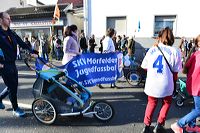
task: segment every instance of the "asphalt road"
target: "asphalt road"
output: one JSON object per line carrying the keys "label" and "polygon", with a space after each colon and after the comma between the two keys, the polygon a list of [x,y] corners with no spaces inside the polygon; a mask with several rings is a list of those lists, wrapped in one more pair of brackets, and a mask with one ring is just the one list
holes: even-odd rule
{"label": "asphalt road", "polygon": [[[98,100],[106,100],[113,106],[115,111],[115,115],[113,119],[108,123],[102,123],[98,121],[94,118],[70,117],[60,117],[56,120],[55,124],[49,126],[39,123],[35,118],[32,113],[31,109],[31,105],[34,99],[32,95],[32,86],[35,80],[34,72],[30,71],[24,64],[23,62],[17,62],[19,73],[18,101],[20,106],[26,111],[27,115],[25,118],[17,118],[12,115],[12,111],[8,97],[3,101],[6,105],[6,110],[0,110],[0,132],[3,133],[48,133],[109,133],[138,133],[142,130],[144,113],[147,101],[147,97],[144,93],[142,88],[136,87],[132,87],[126,82],[121,82],[117,84],[120,87],[117,89],[109,88],[110,85],[104,85],[104,89],[100,89],[97,87],[93,87],[89,88],[93,93],[93,99]],[[192,104],[190,100],[185,102],[183,107],[177,107],[174,102],[173,102],[167,118],[166,125],[165,125],[167,133],[172,133],[170,126],[175,121],[182,116],[188,113],[192,109]],[[156,110],[153,121],[152,125],[152,129],[155,124],[158,111],[160,104]],[[5,86],[1,78],[0,83],[0,92]]]}

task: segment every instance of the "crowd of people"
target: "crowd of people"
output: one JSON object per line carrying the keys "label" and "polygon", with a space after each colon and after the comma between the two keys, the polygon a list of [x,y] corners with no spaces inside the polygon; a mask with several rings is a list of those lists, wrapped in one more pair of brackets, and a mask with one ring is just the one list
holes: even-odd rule
{"label": "crowd of people", "polygon": [[[200,35],[188,42],[185,38],[182,37],[179,49],[173,47],[174,41],[174,36],[172,30],[167,27],[160,31],[156,42],[147,52],[142,62],[141,67],[147,71],[147,75],[144,92],[148,97],[148,99],[144,116],[144,127],[141,133],[149,133],[153,115],[159,99],[162,101],[162,106],[159,112],[156,125],[153,131],[155,133],[162,132],[172,101],[172,95],[174,91],[174,86],[178,73],[182,71],[187,75],[187,79],[186,83],[188,92],[194,98],[194,109],[185,116],[179,119],[179,120],[170,126],[175,133],[182,133],[184,130],[189,131],[200,132],[200,128],[196,124],[196,118],[200,116],[200,85],[198,82],[200,78],[199,74],[200,70],[200,64],[198,61],[200,57]],[[13,114],[19,117],[26,115],[24,111],[18,107],[17,98],[18,75],[15,63],[16,58],[21,59],[19,49],[23,48],[31,52],[33,56],[39,55],[49,61],[49,53],[55,53],[57,61],[62,59],[62,64],[64,65],[68,62],[75,56],[86,53],[95,53],[95,48],[97,45],[94,34],[88,40],[85,36],[84,31],[80,32],[80,39],[77,33],[78,29],[76,25],[72,25],[64,27],[64,40],[62,42],[58,35],[52,37],[53,45],[50,50],[50,44],[46,36],[41,36],[39,40],[34,36],[31,37],[31,43],[26,36],[24,41],[13,31],[9,28],[11,20],[9,14],[5,12],[0,12],[0,47],[5,57],[0,62],[0,73],[6,86],[7,86],[0,94],[0,109],[5,109],[5,105],[1,102],[8,94],[12,104],[13,110]],[[133,37],[129,37],[116,35],[116,31],[112,28],[108,28],[105,35],[103,35],[100,41],[99,53],[109,53],[118,51],[122,52],[124,56],[127,55],[131,58],[134,57],[135,51],[135,41]],[[111,84],[112,88],[116,84]]]}
{"label": "crowd of people", "polygon": [[[65,53],[70,53],[71,55],[69,56],[73,57],[72,54],[77,55],[77,54],[88,53],[105,53],[104,45],[103,42],[106,38],[106,37],[107,36],[103,35],[99,42],[100,46],[99,47],[96,41],[95,35],[93,34],[88,38],[85,36],[84,31],[81,31],[79,36],[78,32],[78,29],[76,25],[73,24],[67,27],[64,27],[63,35],[64,39],[61,38],[61,36],[55,35],[51,37],[46,36],[48,35],[43,35],[39,37],[33,36],[31,36],[31,40],[29,42],[29,37],[25,36],[24,38],[24,42],[30,47],[35,50],[38,51],[40,56],[47,60],[49,60],[50,56],[52,57],[50,58],[55,58],[57,60],[62,60],[63,58],[67,58],[67,54]],[[132,36],[128,37],[124,35],[121,36],[119,35],[116,36],[116,31],[114,31],[114,34],[110,37],[112,40],[114,47],[114,52],[118,51],[119,52],[123,52],[123,55],[127,55],[127,54],[131,57],[133,57],[135,52],[135,41],[133,37]],[[27,52],[26,50],[24,51],[18,44],[17,51],[17,59],[22,59],[22,53]],[[78,47],[75,51],[74,47]],[[67,63],[67,61],[62,63]],[[66,48],[67,46],[67,50],[66,52]],[[68,44],[70,45],[65,45]],[[78,48],[78,53],[77,51]]]}

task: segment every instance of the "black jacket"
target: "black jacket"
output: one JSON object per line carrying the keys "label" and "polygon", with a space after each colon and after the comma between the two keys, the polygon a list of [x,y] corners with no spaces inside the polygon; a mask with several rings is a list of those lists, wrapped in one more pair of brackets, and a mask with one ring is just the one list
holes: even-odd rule
{"label": "black jacket", "polygon": [[24,42],[23,41],[15,32],[10,29],[9,29],[6,31],[4,31],[0,26],[0,47],[2,50],[4,57],[4,62],[7,63],[11,63],[15,62],[17,55],[17,44],[24,49],[28,49],[31,53],[32,51],[32,49]]}
{"label": "black jacket", "polygon": [[85,37],[81,37],[80,40],[80,45],[81,49],[87,49],[88,47],[87,42]]}

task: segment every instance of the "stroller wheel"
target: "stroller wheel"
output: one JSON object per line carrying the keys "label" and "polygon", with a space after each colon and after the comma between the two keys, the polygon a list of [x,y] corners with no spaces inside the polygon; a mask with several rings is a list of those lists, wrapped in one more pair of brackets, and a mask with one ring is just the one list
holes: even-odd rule
{"label": "stroller wheel", "polygon": [[179,99],[176,101],[176,105],[180,107],[182,107],[184,103],[181,99]]}
{"label": "stroller wheel", "polygon": [[57,115],[56,116],[56,111],[54,107],[48,100],[41,98],[40,99],[36,99],[32,104],[32,111],[37,120],[44,124],[50,124],[54,123],[55,120]]}
{"label": "stroller wheel", "polygon": [[94,115],[97,119],[104,122],[108,122],[109,121],[113,118],[114,114],[114,110],[113,108],[108,102],[104,101],[99,101],[95,103],[94,103],[93,107],[93,111],[96,112]]}
{"label": "stroller wheel", "polygon": [[140,74],[138,72],[130,71],[127,75],[126,79],[130,85],[135,86],[139,85],[140,84],[142,80]]}

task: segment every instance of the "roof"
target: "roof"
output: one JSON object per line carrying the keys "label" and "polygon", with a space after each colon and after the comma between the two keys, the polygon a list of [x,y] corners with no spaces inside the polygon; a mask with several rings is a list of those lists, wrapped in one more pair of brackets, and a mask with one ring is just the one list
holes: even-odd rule
{"label": "roof", "polygon": [[45,5],[45,4],[38,0],[36,2],[41,5]]}
{"label": "roof", "polygon": [[73,8],[78,8],[83,7],[83,0],[58,0],[58,3],[61,4],[68,3],[69,4],[73,3]]}
{"label": "roof", "polygon": [[[7,11],[13,20],[18,19],[25,19],[46,18],[52,18],[54,13],[55,5],[45,5],[43,6],[31,7],[15,8],[11,8],[8,10]],[[65,17],[66,16],[64,12],[64,9],[69,5],[67,4],[58,4],[58,6],[60,10],[61,17]]]}

